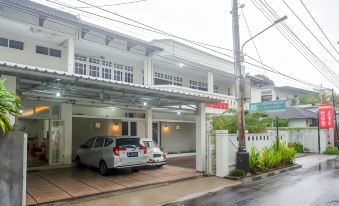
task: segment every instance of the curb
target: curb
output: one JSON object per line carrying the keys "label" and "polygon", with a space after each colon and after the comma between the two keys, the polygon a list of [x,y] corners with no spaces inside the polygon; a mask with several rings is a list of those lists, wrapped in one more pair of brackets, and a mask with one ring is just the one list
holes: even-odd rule
{"label": "curb", "polygon": [[289,167],[284,168],[274,171],[262,174],[257,176],[246,178],[239,180],[244,184],[252,183],[257,181],[269,178],[291,171],[302,168],[302,165],[301,165],[296,164]]}

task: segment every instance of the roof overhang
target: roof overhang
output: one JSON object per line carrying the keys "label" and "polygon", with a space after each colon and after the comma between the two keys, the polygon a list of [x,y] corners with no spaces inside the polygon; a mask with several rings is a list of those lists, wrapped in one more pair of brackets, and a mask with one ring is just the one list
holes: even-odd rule
{"label": "roof overhang", "polygon": [[[189,93],[184,91],[172,90],[168,90],[160,88],[156,88],[122,82],[67,73],[43,68],[39,68],[26,65],[21,65],[13,63],[0,61],[0,74],[15,76],[18,82],[17,89],[18,94],[24,99],[43,101],[59,101],[69,103],[77,104],[81,102],[114,106],[149,107],[166,107],[186,105],[196,105],[200,103],[212,103],[224,101],[223,97],[210,95],[202,93]],[[55,94],[60,93],[59,97]]]}

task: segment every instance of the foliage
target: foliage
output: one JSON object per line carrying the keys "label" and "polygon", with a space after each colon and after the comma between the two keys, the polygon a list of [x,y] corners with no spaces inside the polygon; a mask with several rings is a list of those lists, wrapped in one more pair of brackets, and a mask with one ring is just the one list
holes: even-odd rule
{"label": "foliage", "polygon": [[285,143],[280,143],[278,139],[278,137],[271,147],[266,147],[261,151],[263,152],[259,152],[253,147],[252,146],[250,157],[250,169],[251,173],[255,174],[255,173],[267,170],[276,168],[287,165],[292,164],[295,158],[296,151],[295,150],[293,146],[288,146],[287,148]]}
{"label": "foliage", "polygon": [[326,149],[325,153],[324,151],[325,154],[334,155],[339,155],[339,150],[336,148],[332,146],[328,146]]}
{"label": "foliage", "polygon": [[10,92],[5,88],[4,84],[4,80],[0,80],[0,132],[2,131],[3,134],[12,129],[13,127],[10,122],[8,115],[8,114],[12,115],[16,117],[20,115],[20,98],[14,93]]}
{"label": "foliage", "polygon": [[[266,114],[262,113],[247,113],[245,116],[245,130],[248,130],[249,133],[263,133],[267,131],[267,126],[271,123],[272,119]],[[229,110],[227,111],[231,114],[229,115],[225,115],[223,114],[213,118],[212,121],[212,131],[221,130],[228,130],[228,132],[232,134],[236,133],[238,128],[236,111],[234,110]]]}
{"label": "foliage", "polygon": [[263,163],[260,157],[260,152],[254,147],[252,147],[249,159],[249,163],[250,171],[252,174],[256,174],[257,172],[262,171],[264,170]]}
{"label": "foliage", "polygon": [[246,177],[246,175],[245,171],[239,169],[236,169],[232,170],[229,174],[229,176],[238,177],[242,178]]}
{"label": "foliage", "polygon": [[[298,103],[302,105],[303,104],[309,104],[313,105],[318,104],[322,102],[323,103],[332,103],[332,95],[331,91],[326,90],[328,91],[322,91],[321,95],[318,93],[310,93],[306,95],[298,97]],[[335,95],[334,97],[335,99],[335,101],[337,104],[339,100],[339,96],[337,95]]]}
{"label": "foliage", "polygon": [[[281,127],[288,127],[288,120],[286,119],[278,119],[278,126]],[[276,121],[273,121],[273,126],[276,127]]]}
{"label": "foliage", "polygon": [[298,143],[294,143],[290,146],[293,146],[295,151],[298,153],[303,153],[304,152],[304,148],[302,144]]}

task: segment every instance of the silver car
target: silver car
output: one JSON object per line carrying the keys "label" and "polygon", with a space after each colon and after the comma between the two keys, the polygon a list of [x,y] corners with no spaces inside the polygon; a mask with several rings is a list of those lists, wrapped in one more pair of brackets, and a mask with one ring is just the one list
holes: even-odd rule
{"label": "silver car", "polygon": [[99,168],[101,175],[106,175],[110,169],[115,168],[131,168],[133,172],[139,171],[139,168],[146,165],[147,157],[147,149],[144,144],[139,137],[122,136],[118,137],[106,136],[99,137],[93,137],[89,139],[82,145],[80,145],[76,154],[75,162],[77,167],[82,167],[80,166],[85,165]]}
{"label": "silver car", "polygon": [[161,167],[167,163],[166,155],[167,155],[166,153],[162,152],[157,143],[149,139],[142,139],[142,140],[147,148],[147,153],[148,157],[147,162],[147,166],[154,166]]}

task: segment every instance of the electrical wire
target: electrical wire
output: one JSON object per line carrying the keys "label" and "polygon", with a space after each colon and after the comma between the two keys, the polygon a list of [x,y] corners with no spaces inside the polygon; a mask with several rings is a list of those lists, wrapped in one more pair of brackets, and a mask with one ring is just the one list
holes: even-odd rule
{"label": "electrical wire", "polygon": [[[97,7],[110,7],[123,5],[130,4],[138,3],[147,1],[149,0],[136,0],[138,1],[133,1],[118,3],[113,4],[97,5]],[[94,8],[90,6],[85,6],[83,7],[75,7],[78,8],[85,9],[90,8]]]}

